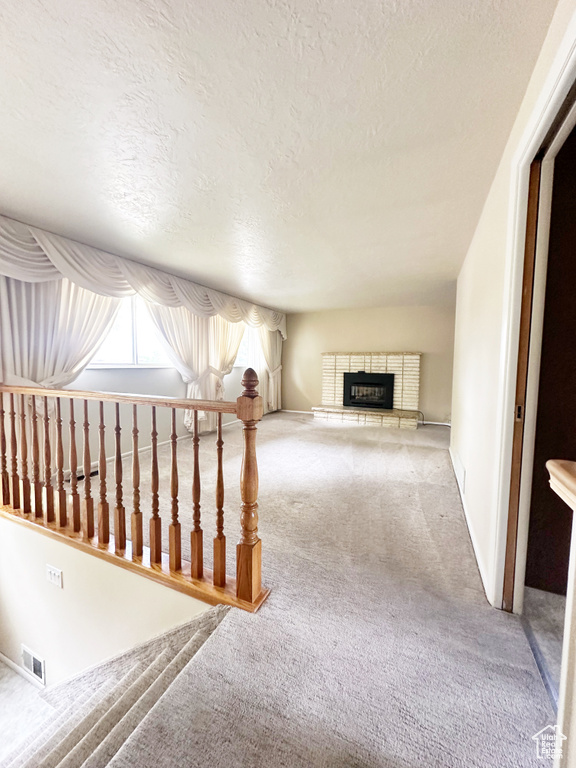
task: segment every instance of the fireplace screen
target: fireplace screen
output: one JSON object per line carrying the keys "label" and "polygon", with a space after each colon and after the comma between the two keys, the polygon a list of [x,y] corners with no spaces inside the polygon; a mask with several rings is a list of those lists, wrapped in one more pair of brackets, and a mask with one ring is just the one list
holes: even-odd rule
{"label": "fireplace screen", "polygon": [[394,374],[373,374],[362,372],[344,374],[344,397],[343,402],[344,406],[391,409],[393,405]]}

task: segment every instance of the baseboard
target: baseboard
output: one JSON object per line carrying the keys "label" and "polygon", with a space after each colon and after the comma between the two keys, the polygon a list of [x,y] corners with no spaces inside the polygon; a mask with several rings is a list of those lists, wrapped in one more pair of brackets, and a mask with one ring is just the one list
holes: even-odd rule
{"label": "baseboard", "polygon": [[282,408],[281,410],[280,408],[280,412],[291,413],[299,414],[312,415],[312,411],[291,410]]}
{"label": "baseboard", "polygon": [[[98,474],[99,466],[99,460],[91,461],[91,476]],[[138,448],[138,455],[151,452],[151,445]],[[181,436],[177,437],[177,442],[192,439],[192,434],[186,434]],[[169,439],[157,443],[157,449],[171,444],[171,440]],[[69,482],[71,478],[71,473],[69,468],[64,470],[64,480]],[[121,459],[125,460],[133,455],[133,451],[128,451],[121,454]],[[77,472],[78,478],[83,477],[83,465],[78,464]],[[106,463],[110,463],[115,460],[115,456],[114,455],[106,457]]]}
{"label": "baseboard", "polygon": [[500,608],[494,604],[491,586],[491,582],[488,578],[486,567],[478,552],[480,552],[475,534],[471,523],[464,496],[458,480],[458,476],[455,466],[455,459],[451,446],[448,450],[456,481],[457,486],[463,509],[465,520],[481,580],[486,598],[493,607]]}
{"label": "baseboard", "polygon": [[26,670],[11,660],[0,651],[0,662],[4,663],[8,667],[13,671],[18,674],[35,687],[40,690],[45,690],[45,686]]}

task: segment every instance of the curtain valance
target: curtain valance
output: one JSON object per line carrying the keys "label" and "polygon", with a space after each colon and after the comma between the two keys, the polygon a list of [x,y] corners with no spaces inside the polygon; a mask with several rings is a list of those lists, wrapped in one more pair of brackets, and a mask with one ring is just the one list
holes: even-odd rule
{"label": "curtain valance", "polygon": [[228,295],[167,273],[4,217],[0,215],[0,275],[27,282],[35,283],[65,278],[86,289],[104,296],[120,298],[137,293],[149,302],[171,307],[184,307],[194,314],[203,317],[218,315],[232,323],[243,322],[252,327],[264,327],[271,331],[279,330],[283,338],[286,338],[286,319],[285,314]]}

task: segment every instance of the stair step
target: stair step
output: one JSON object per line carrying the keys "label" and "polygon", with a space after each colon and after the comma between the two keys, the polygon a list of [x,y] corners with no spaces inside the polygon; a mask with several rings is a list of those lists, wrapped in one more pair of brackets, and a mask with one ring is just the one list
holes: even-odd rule
{"label": "stair step", "polygon": [[79,768],[140,698],[164,670],[174,656],[172,649],[165,649],[157,659],[152,662],[132,684],[102,716],[75,746],[56,764],[57,768]]}
{"label": "stair step", "polygon": [[86,691],[79,697],[77,701],[71,704],[62,711],[54,710],[54,715],[48,717],[48,719],[41,723],[39,731],[32,741],[27,741],[25,745],[20,741],[16,744],[9,754],[0,762],[0,768],[21,768],[30,757],[37,752],[48,739],[60,728],[73,717],[74,714],[87,702],[90,697],[94,695],[94,690]]}
{"label": "stair step", "polygon": [[107,765],[114,756],[124,745],[127,740],[141,723],[152,708],[166,692],[180,673],[193,658],[218,625],[226,613],[227,609],[214,611],[209,621],[204,624],[170,663],[154,683],[142,696],[127,714],[108,735],[88,759],[82,764],[82,768],[101,768]]}
{"label": "stair step", "polygon": [[138,662],[147,666],[167,647],[173,647],[175,653],[181,649],[203,622],[205,617],[215,609],[209,609],[188,622],[140,644],[127,651],[122,652],[81,672],[72,678],[52,686],[45,691],[43,695],[44,700],[59,710],[72,704],[76,701],[79,695],[87,691],[91,692],[106,679],[119,679]]}
{"label": "stair step", "polygon": [[141,673],[142,669],[140,665],[137,665],[118,681],[106,681],[98,691],[65,723],[52,735],[39,751],[32,755],[28,761],[22,764],[22,768],[46,768],[50,765],[57,765],[54,759],[57,750],[62,750],[65,755],[91,727],[94,723]]}
{"label": "stair step", "polygon": [[228,606],[216,606],[182,627],[89,670],[51,689],[45,697],[50,704],[60,703],[60,712],[23,751],[10,755],[10,762],[5,761],[2,768],[104,768],[125,743],[184,668],[193,658],[228,612]]}

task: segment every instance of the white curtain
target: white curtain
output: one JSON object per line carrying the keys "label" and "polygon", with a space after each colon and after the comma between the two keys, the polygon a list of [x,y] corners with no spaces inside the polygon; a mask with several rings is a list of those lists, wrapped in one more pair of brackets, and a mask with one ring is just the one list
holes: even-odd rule
{"label": "white curtain", "polygon": [[74,380],[87,365],[111,327],[119,307],[119,299],[97,295],[65,279],[52,280],[45,282],[25,282],[0,275],[0,381],[6,385],[62,388]]}
{"label": "white curtain", "polygon": [[[207,399],[224,400],[225,396],[223,377],[231,373],[245,329],[244,323],[232,323],[219,316],[210,317],[209,346],[209,372],[206,376],[206,381],[203,391],[207,393]],[[217,418],[216,413],[207,413],[206,429],[211,431],[216,428]]]}
{"label": "white curtain", "polygon": [[65,278],[86,289],[107,297],[121,298],[137,293],[149,302],[174,308],[181,307],[200,317],[219,316],[231,323],[244,323],[251,327],[263,326],[272,331],[279,330],[286,338],[286,317],[283,313],[242,300],[169,274],[4,217],[0,215],[0,275],[30,282],[40,282]]}
{"label": "white curtain", "polygon": [[[147,304],[149,312],[165,343],[167,353],[187,385],[187,397],[192,399],[225,400],[223,381],[224,376],[231,372],[245,328],[244,323],[230,323],[220,316],[202,317],[193,314],[183,307],[168,307],[155,304]],[[212,431],[216,425],[216,414],[201,411],[199,418],[201,422],[201,432]],[[192,412],[186,412],[184,421],[189,430],[192,426]]]}
{"label": "white curtain", "polygon": [[281,375],[282,367],[281,363],[282,357],[282,335],[277,331],[270,331],[263,326],[257,329],[261,346],[261,350],[264,360],[264,364],[262,372],[262,378],[265,382],[265,395],[262,394],[264,390],[261,384],[261,394],[264,400],[264,413],[281,409]]}
{"label": "white curtain", "polygon": [[[281,365],[276,365],[271,369],[268,364],[264,348],[266,345],[268,358],[272,361],[273,356],[277,353],[277,347],[275,342],[267,337],[263,339],[258,328],[247,328],[246,351],[247,367],[251,367],[256,371],[259,381],[257,389],[263,401],[263,412],[267,413],[274,410],[278,410],[280,406],[280,380],[279,376]],[[270,374],[271,370],[277,371],[273,378]],[[279,354],[281,357],[281,341]]]}

